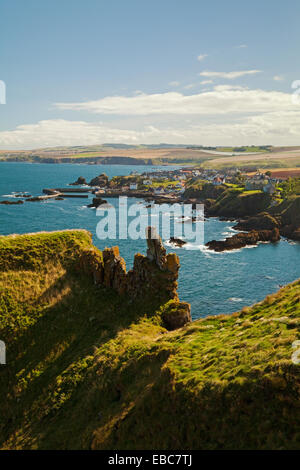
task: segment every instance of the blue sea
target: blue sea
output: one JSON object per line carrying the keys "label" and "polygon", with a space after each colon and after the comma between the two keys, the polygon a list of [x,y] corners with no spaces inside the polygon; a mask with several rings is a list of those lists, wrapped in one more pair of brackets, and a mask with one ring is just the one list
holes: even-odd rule
{"label": "blue sea", "polygon": [[[168,251],[175,251],[180,258],[179,291],[180,298],[191,303],[193,319],[223,313],[230,313],[261,300],[267,295],[277,290],[280,286],[300,278],[300,244],[283,239],[275,245],[267,244],[260,244],[256,247],[221,253],[208,252],[201,243],[195,250],[167,246]],[[119,245],[121,255],[125,258],[128,269],[132,266],[133,258],[136,252],[146,253],[146,240],[99,240],[96,235],[96,228],[100,218],[95,209],[87,208],[87,204],[91,202],[92,195],[87,199],[66,199],[62,201],[50,200],[42,202],[26,202],[22,205],[0,206],[0,234],[20,233],[77,228],[84,228],[92,232],[94,244],[101,249],[107,246]],[[131,171],[144,172],[158,169],[160,167],[115,165],[50,164],[10,163],[0,162],[0,200],[12,198],[14,192],[27,192],[33,195],[41,195],[43,188],[64,187],[82,175],[88,180],[104,172],[110,177],[117,175],[128,175]],[[204,242],[214,239],[223,239],[233,233],[232,228],[234,224],[211,218],[204,222]],[[119,203],[118,199],[109,199],[109,203],[118,208]],[[140,201],[130,199],[129,205]]]}

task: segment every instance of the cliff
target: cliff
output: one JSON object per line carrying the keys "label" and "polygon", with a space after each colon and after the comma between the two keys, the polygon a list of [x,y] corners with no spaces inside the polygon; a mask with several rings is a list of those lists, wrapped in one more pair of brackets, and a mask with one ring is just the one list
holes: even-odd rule
{"label": "cliff", "polygon": [[150,158],[139,158],[120,156],[109,156],[103,157],[99,156],[87,156],[83,157],[77,156],[81,154],[74,156],[56,156],[34,155],[21,155],[10,156],[6,158],[5,157],[0,161],[17,162],[21,162],[26,161],[34,163],[54,163],[58,164],[63,163],[69,163],[76,164],[80,163],[99,164],[112,165],[110,164],[135,165],[149,165],[158,164]]}
{"label": "cliff", "polygon": [[215,198],[205,200],[206,216],[212,216],[239,219],[235,229],[245,231],[250,231],[253,233],[246,236],[239,234],[227,240],[225,245],[222,241],[218,242],[214,240],[209,244],[219,243],[220,252],[224,249],[238,248],[244,246],[242,239],[246,237],[251,242],[245,244],[252,244],[250,239],[256,237],[258,241],[276,241],[279,236],[265,233],[260,236],[258,232],[265,231],[271,231],[274,233],[278,231],[281,236],[300,241],[300,196],[294,195],[286,198],[280,201],[273,200],[271,196],[261,191],[244,191],[238,188],[224,190]]}
{"label": "cliff", "polygon": [[[7,366],[0,366],[0,400],[5,403],[0,416],[0,448],[5,449],[205,449],[300,449],[300,427],[299,392],[300,366],[292,358],[296,352],[292,345],[299,339],[300,282],[289,285],[260,303],[235,314],[207,317],[169,332],[169,319],[185,316],[188,309],[173,296],[178,265],[176,257],[168,258],[159,240],[148,238],[148,256],[139,255],[132,271],[126,272],[117,249],[100,251],[93,247],[89,233],[85,231],[67,231],[20,236],[0,237],[0,337],[7,344]],[[144,272],[153,280],[154,273],[164,281],[160,292],[151,284],[134,297],[130,294],[133,283],[140,283]],[[125,292],[120,294],[120,286],[125,286]]]}
{"label": "cliff", "polygon": [[295,240],[300,241],[300,196],[292,196],[285,199],[279,204],[268,208],[267,211],[259,213],[255,216],[246,218],[240,221],[235,227],[239,230],[258,230],[265,229],[270,230],[277,228],[281,235]]}
{"label": "cliff", "polygon": [[208,215],[217,216],[233,217],[236,218],[246,216],[251,216],[266,210],[270,205],[272,200],[270,196],[260,191],[248,191],[244,192],[238,189],[227,189],[214,201],[212,203],[208,209]]}
{"label": "cliff", "polygon": [[198,181],[187,181],[186,188],[184,194],[184,198],[188,199],[191,198],[196,198],[203,201],[207,199],[216,199],[228,188],[224,185],[216,186],[210,183]]}

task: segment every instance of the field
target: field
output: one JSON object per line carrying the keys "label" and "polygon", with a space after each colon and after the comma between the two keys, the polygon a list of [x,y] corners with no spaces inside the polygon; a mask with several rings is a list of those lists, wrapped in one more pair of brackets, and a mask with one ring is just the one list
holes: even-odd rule
{"label": "field", "polygon": [[[300,170],[300,147],[273,147],[269,150],[262,152],[260,147],[243,147],[247,153],[247,156],[242,152],[231,156],[230,152],[237,151],[238,148],[230,147],[218,147],[216,151],[190,147],[160,145],[162,146],[128,146],[121,144],[105,144],[100,146],[65,147],[47,148],[28,151],[0,151],[0,159],[39,162],[44,160],[50,162],[56,162],[56,161],[72,163],[78,159],[84,159],[84,162],[95,162],[95,159],[100,158],[118,157],[119,158],[132,158],[156,164],[188,164],[195,165],[207,168],[215,168],[222,169],[230,167],[261,169],[277,169]],[[222,154],[217,152],[225,152]],[[251,156],[248,152],[252,152]]]}
{"label": "field", "polygon": [[212,168],[224,168],[232,166],[235,167],[253,167],[267,169],[281,168],[292,169],[300,169],[300,148],[299,150],[272,152],[251,155],[225,156],[219,156],[210,160],[205,162],[204,166]]}

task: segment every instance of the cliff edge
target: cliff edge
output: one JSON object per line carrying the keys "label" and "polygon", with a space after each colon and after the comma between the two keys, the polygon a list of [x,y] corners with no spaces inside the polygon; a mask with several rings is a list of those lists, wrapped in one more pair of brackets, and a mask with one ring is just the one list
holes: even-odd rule
{"label": "cliff edge", "polygon": [[[178,301],[174,291],[178,270],[177,258],[166,255],[159,240],[148,238],[148,256],[138,255],[133,269],[127,273],[116,249],[100,251],[93,247],[90,234],[83,230],[0,237],[0,337],[7,347],[7,365],[0,365],[0,399],[3,404],[0,417],[0,449],[288,449],[300,449],[300,352],[300,281],[290,284],[258,304],[231,315],[211,316],[172,330],[175,318],[184,318],[189,310],[187,305]],[[133,285],[138,286],[143,278],[144,284],[137,295],[131,295]],[[160,279],[158,292],[152,281],[154,276]],[[145,278],[151,284],[145,288]]]}

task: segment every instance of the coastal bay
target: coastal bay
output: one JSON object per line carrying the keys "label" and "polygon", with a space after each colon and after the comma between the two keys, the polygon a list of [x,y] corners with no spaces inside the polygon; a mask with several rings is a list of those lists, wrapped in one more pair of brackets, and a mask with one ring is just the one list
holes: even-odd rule
{"label": "coastal bay", "polygon": [[[201,318],[212,314],[229,313],[261,300],[267,295],[277,290],[279,286],[291,282],[300,277],[300,267],[298,261],[300,254],[300,244],[283,238],[275,245],[261,243],[255,246],[219,253],[208,250],[204,245],[198,246],[196,250],[189,250],[189,245],[180,247],[165,242],[168,252],[177,252],[180,259],[181,267],[179,281],[179,293],[181,298],[191,303],[193,319]],[[96,235],[96,227],[99,220],[95,211],[86,207],[93,200],[91,194],[88,199],[84,200],[70,198],[58,201],[51,199],[43,202],[9,206],[0,205],[0,231],[1,235],[49,230],[59,230],[73,228],[85,228],[93,234],[93,243],[102,250],[105,246],[119,245],[121,256],[125,259],[128,269],[131,267],[134,254],[139,251],[142,253],[146,250],[144,240],[99,240]],[[89,180],[103,172],[110,176],[130,174],[136,167],[120,165],[76,165],[70,164],[52,165],[21,163],[1,163],[0,199],[18,200],[12,196],[15,191],[27,192],[34,196],[39,195],[43,187],[65,187],[81,174]],[[204,228],[205,244],[213,239],[221,240],[234,235],[234,221],[221,220],[216,217],[211,217],[205,223]],[[118,210],[118,198],[110,198],[109,202]],[[138,172],[149,171],[149,167],[140,166]],[[139,200],[131,198],[129,204],[139,202]]]}

